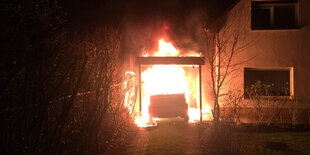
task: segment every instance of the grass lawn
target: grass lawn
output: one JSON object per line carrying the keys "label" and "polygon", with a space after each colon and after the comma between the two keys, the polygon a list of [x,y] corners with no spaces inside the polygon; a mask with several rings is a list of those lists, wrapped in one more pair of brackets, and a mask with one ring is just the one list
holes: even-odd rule
{"label": "grass lawn", "polygon": [[[149,129],[149,136],[150,134],[148,145],[146,149],[146,154],[184,154],[184,152],[186,152],[188,141],[187,143],[188,138],[194,128],[190,126],[190,124],[184,122],[184,120],[179,120],[177,119],[174,121],[169,120],[165,121],[165,120],[158,122],[158,127],[153,128]],[[195,140],[198,142],[194,142],[199,146],[198,140]]]}
{"label": "grass lawn", "polygon": [[273,128],[264,128],[260,131],[260,127],[246,128],[231,128],[224,126],[213,131],[210,124],[192,124],[186,123],[182,120],[178,119],[174,120],[166,120],[158,121],[158,126],[147,129],[146,130],[149,136],[144,154],[202,154],[200,153],[209,154],[252,154],[289,154],[287,155],[296,154],[310,154],[310,131],[305,131],[299,132],[294,129],[294,131],[290,130]]}
{"label": "grass lawn", "polygon": [[272,132],[268,133],[256,132],[233,132],[233,142],[241,147],[240,149],[242,149],[245,154],[310,154],[310,132]]}

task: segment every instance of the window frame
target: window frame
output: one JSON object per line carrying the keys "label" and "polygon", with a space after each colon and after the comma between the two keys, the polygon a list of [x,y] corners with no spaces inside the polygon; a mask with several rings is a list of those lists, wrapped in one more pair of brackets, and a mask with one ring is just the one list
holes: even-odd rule
{"label": "window frame", "polygon": [[[264,98],[267,99],[271,98],[282,99],[289,99],[291,100],[295,98],[294,89],[294,67],[244,67],[243,70],[243,82],[245,82],[245,70],[263,71],[280,71],[282,70],[289,71],[290,79],[290,95],[288,96],[261,96],[263,100]],[[244,87],[243,88],[244,93],[245,91],[245,83],[243,83]],[[250,98],[245,98],[244,96],[244,99],[251,100]],[[245,93],[244,94],[245,96]]]}
{"label": "window frame", "polygon": [[[299,23],[299,1],[297,0],[252,0],[251,3],[251,30],[275,30],[280,29],[278,30],[285,29],[298,29],[300,28]],[[295,12],[295,18],[294,16],[295,24],[293,25],[275,25],[275,8],[277,7],[283,7],[281,8],[288,7],[293,7]],[[253,23],[253,13],[255,8],[268,9],[270,9],[270,27],[269,25],[263,26],[254,26]]]}

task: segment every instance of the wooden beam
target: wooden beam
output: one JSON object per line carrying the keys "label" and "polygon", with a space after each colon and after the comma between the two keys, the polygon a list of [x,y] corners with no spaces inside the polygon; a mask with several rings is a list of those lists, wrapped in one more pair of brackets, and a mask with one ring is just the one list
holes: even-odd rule
{"label": "wooden beam", "polygon": [[140,92],[142,92],[141,75],[142,67],[143,66],[139,65],[139,111],[141,115],[142,113],[142,93]]}
{"label": "wooden beam", "polygon": [[202,112],[202,90],[201,75],[201,65],[199,65],[199,98],[200,112],[200,122],[201,124],[203,119]]}
{"label": "wooden beam", "polygon": [[137,57],[136,62],[137,65],[204,65],[204,57]]}

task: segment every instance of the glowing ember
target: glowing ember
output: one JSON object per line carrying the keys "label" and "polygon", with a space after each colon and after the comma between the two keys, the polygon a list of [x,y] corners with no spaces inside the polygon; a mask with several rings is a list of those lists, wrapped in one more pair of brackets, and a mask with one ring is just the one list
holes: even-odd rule
{"label": "glowing ember", "polygon": [[[191,66],[169,65],[150,65],[148,66],[144,66],[143,71],[141,75],[142,83],[142,111],[140,115],[136,117],[135,122],[138,126],[142,127],[146,127],[154,124],[154,119],[150,121],[148,110],[150,103],[150,96],[154,95],[163,94],[184,94],[186,99],[187,104],[189,105],[188,112],[189,118],[189,122],[194,122],[200,119],[200,115],[199,106],[196,104],[199,103],[198,90],[198,81],[197,66]],[[150,56],[200,56],[196,53],[181,55],[179,51],[170,43],[165,41],[163,38],[158,41],[159,46],[158,51]],[[203,114],[206,114],[210,115],[210,107],[206,103],[203,107]],[[148,53],[143,56],[147,57],[151,54]],[[126,94],[127,99],[131,94]],[[206,119],[205,115],[203,119]],[[208,120],[211,117],[207,117]]]}

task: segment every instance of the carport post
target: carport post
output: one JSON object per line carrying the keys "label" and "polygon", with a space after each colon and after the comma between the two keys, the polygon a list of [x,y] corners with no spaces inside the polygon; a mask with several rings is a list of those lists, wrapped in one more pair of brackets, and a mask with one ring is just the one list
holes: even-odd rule
{"label": "carport post", "polygon": [[199,65],[199,95],[200,109],[200,123],[202,123],[202,93],[201,78],[201,65]]}
{"label": "carport post", "polygon": [[142,103],[141,90],[142,86],[141,88],[141,73],[142,67],[140,63],[139,68],[139,111],[141,114],[142,108]]}

